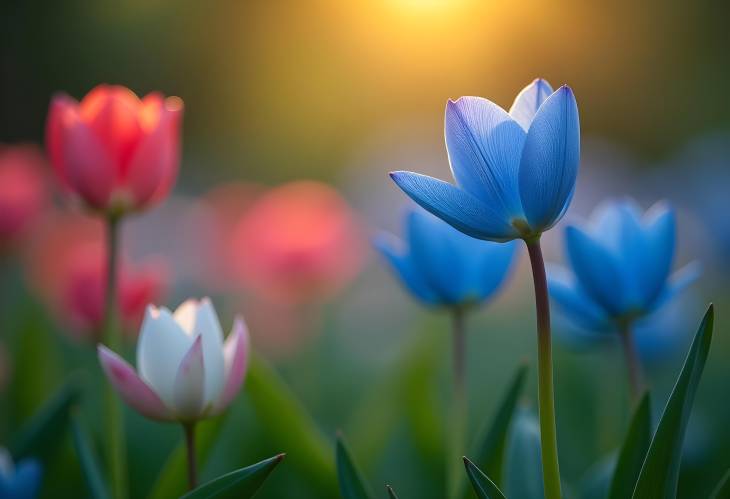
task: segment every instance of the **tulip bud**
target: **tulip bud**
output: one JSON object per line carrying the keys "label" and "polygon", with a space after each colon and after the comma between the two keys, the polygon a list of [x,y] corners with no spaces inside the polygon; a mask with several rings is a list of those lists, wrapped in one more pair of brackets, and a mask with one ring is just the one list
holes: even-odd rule
{"label": "tulip bud", "polygon": [[177,421],[188,424],[222,412],[231,402],[240,389],[246,370],[248,347],[248,333],[242,320],[236,318],[232,331],[224,343],[221,327],[210,299],[189,300],[180,305],[174,313],[163,307],[149,306],[141,330],[137,347],[137,371],[118,355],[102,345],[98,347],[99,360],[108,378],[125,402],[146,417],[162,421]]}
{"label": "tulip bud", "polygon": [[65,95],[58,95],[51,101],[46,128],[46,143],[49,156],[60,182],[93,209],[114,215],[143,209],[164,198],[171,189],[177,174],[179,158],[180,123],[183,109],[182,101],[176,97],[165,98],[156,92],[140,99],[126,87],[101,85],[91,91],[80,103]]}

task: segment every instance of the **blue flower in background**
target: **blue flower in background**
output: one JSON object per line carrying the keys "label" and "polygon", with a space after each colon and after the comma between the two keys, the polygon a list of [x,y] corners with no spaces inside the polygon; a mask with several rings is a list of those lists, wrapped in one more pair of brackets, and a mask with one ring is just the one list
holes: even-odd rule
{"label": "blue flower in background", "polygon": [[0,498],[5,499],[32,499],[36,497],[40,488],[41,468],[39,462],[33,459],[24,459],[14,465],[11,457],[5,449],[0,448]]}
{"label": "blue flower in background", "polygon": [[442,221],[424,212],[415,210],[408,213],[406,220],[405,245],[389,234],[380,235],[374,242],[376,249],[383,254],[404,286],[421,301],[430,306],[461,307],[480,304],[493,295],[504,281],[513,260],[515,249],[513,244],[499,244],[477,240],[461,233]]}
{"label": "blue flower in background", "polygon": [[559,267],[551,267],[548,280],[551,297],[564,313],[582,327],[591,331],[608,332],[627,327],[637,320],[650,315],[698,277],[699,269],[697,263],[691,263],[675,273],[671,273],[675,250],[675,218],[673,210],[665,203],[657,203],[643,215],[639,206],[631,200],[606,202],[594,211],[588,224],[583,228],[572,225],[565,229],[565,243],[567,256],[572,272]]}
{"label": "blue flower in background", "polygon": [[534,239],[558,222],[565,212],[573,194],[579,161],[580,139],[578,108],[572,90],[565,85],[554,92],[545,80],[537,79],[520,92],[509,112],[485,98],[463,97],[447,103],[445,118],[445,138],[451,170],[457,185],[412,172],[395,172],[390,175],[400,188],[421,206],[466,234],[476,238],[502,242],[518,238]]}

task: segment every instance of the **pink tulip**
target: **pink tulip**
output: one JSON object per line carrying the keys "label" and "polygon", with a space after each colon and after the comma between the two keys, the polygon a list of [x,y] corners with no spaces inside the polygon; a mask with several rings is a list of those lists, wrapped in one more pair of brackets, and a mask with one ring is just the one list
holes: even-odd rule
{"label": "pink tulip", "polygon": [[299,181],[283,185],[260,195],[246,211],[231,235],[231,250],[235,257],[232,266],[245,286],[264,297],[281,302],[296,303],[312,302],[333,295],[350,282],[360,269],[363,261],[363,243],[357,218],[345,201],[335,190],[324,184],[312,181]]}
{"label": "pink tulip", "polygon": [[128,89],[121,86],[100,85],[87,94],[80,103],[62,93],[52,98],[46,126],[46,141],[48,153],[58,178],[67,189],[74,193],[93,209],[114,214],[143,209],[162,199],[168,194],[176,179],[179,160],[180,125],[183,109],[182,100],[176,97],[165,98],[158,93],[152,93],[141,99]]}
{"label": "pink tulip", "polygon": [[37,219],[48,197],[44,176],[45,162],[43,155],[37,147],[31,145],[13,146],[0,146],[0,244],[11,242],[15,241],[20,235],[26,234],[32,222]]}
{"label": "pink tulip", "polygon": [[[96,340],[103,322],[104,295],[106,287],[105,256],[106,251],[103,239],[103,223],[99,219],[82,215],[51,213],[37,230],[29,245],[26,260],[27,272],[31,285],[62,321],[70,327],[70,331],[75,338],[85,340]],[[164,262],[150,261],[134,268],[122,259],[119,278],[118,299],[119,312],[125,332],[137,331],[147,304],[162,297],[167,281]]]}
{"label": "pink tulip", "polygon": [[99,360],[109,380],[125,402],[144,416],[161,421],[177,421],[187,424],[221,413],[234,399],[244,380],[247,365],[248,345],[248,333],[242,320],[237,318],[227,339],[223,340],[222,330],[215,311],[209,299],[187,300],[172,313],[168,308],[149,306],[141,329],[137,346],[137,370],[115,353],[102,345],[98,346]]}

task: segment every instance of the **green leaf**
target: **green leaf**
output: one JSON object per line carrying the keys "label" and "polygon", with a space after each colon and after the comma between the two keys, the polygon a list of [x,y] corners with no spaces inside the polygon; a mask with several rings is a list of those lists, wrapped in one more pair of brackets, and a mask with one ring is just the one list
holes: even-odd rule
{"label": "green leaf", "polygon": [[266,439],[278,447],[286,449],[289,456],[288,463],[316,486],[323,497],[336,496],[337,486],[334,480],[335,468],[330,445],[305,408],[277,373],[260,357],[252,356],[247,378],[245,391],[260,422],[260,430],[265,433]]}
{"label": "green leaf", "polygon": [[475,463],[490,476],[495,478],[497,486],[501,483],[508,434],[511,422],[525,382],[528,366],[524,363],[517,370],[499,406],[491,425],[482,432],[483,437],[478,440],[481,444],[476,454]]}
{"label": "green leaf", "polygon": [[464,457],[464,462],[467,474],[479,499],[505,499],[504,495],[496,484],[486,475],[472,462],[468,458]]}
{"label": "green leaf", "polygon": [[223,475],[197,488],[181,497],[181,499],[247,499],[253,497],[273,470],[286,455],[280,454],[250,466]]}
{"label": "green leaf", "polygon": [[544,499],[544,490],[542,476],[540,433],[537,419],[530,411],[524,410],[518,413],[513,423],[508,444],[506,463],[506,479],[504,485],[505,492],[509,497],[524,499]]}
{"label": "green leaf", "polygon": [[353,461],[345,443],[341,435],[337,435],[336,458],[337,474],[341,495],[343,499],[371,499],[373,496],[370,491],[359,470]]}
{"label": "green leaf", "polygon": [[711,494],[709,499],[730,499],[730,469],[728,469],[719,482]]}
{"label": "green leaf", "polygon": [[77,409],[73,409],[71,416],[71,426],[74,446],[90,495],[94,499],[106,499],[110,498],[109,490],[101,472],[98,459],[93,449],[92,444],[87,432],[80,420]]}
{"label": "green leaf", "polygon": [[651,443],[632,496],[636,499],[674,499],[676,495],[683,441],[687,423],[694,398],[710,348],[714,319],[714,306],[710,305],[697,332],[681,372],[670,396]]}
{"label": "green leaf", "polygon": [[614,472],[617,459],[615,453],[610,453],[602,458],[591,466],[581,479],[577,487],[577,496],[581,499],[606,499]]}
{"label": "green leaf", "polygon": [[20,431],[10,446],[11,454],[17,459],[29,457],[47,458],[57,448],[66,432],[69,420],[69,414],[71,407],[77,403],[80,398],[80,387],[76,379],[71,379],[42,407]]}
{"label": "green leaf", "polygon": [[635,411],[630,424],[629,429],[620,451],[609,490],[608,499],[623,499],[631,496],[651,442],[652,432],[650,401],[649,393],[645,393]]}
{"label": "green leaf", "polygon": [[390,499],[398,499],[398,497],[395,492],[393,488],[389,485],[386,485],[386,490],[387,488],[388,494]]}
{"label": "green leaf", "polygon": [[[149,496],[150,499],[164,499],[178,496],[184,493],[187,480],[187,453],[185,443],[181,442],[171,453],[156,480]],[[202,468],[211,452],[220,433],[225,424],[227,412],[222,416],[201,422],[196,427],[196,446],[199,463]]]}

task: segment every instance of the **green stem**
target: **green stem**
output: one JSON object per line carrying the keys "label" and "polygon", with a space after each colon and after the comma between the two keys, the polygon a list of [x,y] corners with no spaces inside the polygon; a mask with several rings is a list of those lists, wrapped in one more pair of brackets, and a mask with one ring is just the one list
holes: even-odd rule
{"label": "green stem", "polygon": [[190,491],[197,487],[197,461],[195,439],[196,422],[182,424],[185,437],[187,456],[188,486]]}
{"label": "green stem", "polygon": [[526,241],[532,270],[535,292],[537,321],[538,359],[538,380],[539,414],[544,488],[546,499],[561,499],[561,488],[557,448],[551,342],[551,334],[549,300],[545,267],[539,239],[532,241]]}
{"label": "green stem", "polygon": [[[107,452],[107,462],[112,485],[112,494],[115,499],[124,499],[128,496],[126,469],[126,449],[121,402],[111,385],[107,383],[105,397],[108,441]],[[103,340],[107,347],[114,351],[119,352],[122,346],[121,335],[117,314],[117,307],[119,235],[120,218],[111,215],[107,220],[106,228],[107,238],[107,272],[103,334]]]}
{"label": "green stem", "polygon": [[452,403],[449,434],[451,439],[449,457],[447,465],[447,494],[449,498],[458,498],[461,491],[463,477],[463,465],[462,457],[465,453],[466,433],[468,414],[465,380],[465,364],[466,336],[464,311],[458,308],[454,308],[452,312],[453,397]]}
{"label": "green stem", "polygon": [[628,373],[628,378],[630,387],[631,399],[633,403],[637,402],[643,389],[643,377],[641,367],[635,345],[631,326],[628,322],[620,327],[619,333]]}

